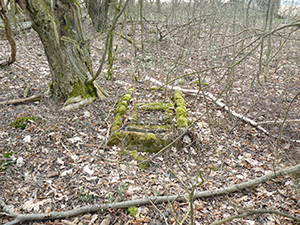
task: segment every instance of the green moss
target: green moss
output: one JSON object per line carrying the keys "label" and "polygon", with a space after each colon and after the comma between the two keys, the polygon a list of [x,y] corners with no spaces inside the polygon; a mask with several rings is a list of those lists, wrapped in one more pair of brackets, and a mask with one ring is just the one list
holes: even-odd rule
{"label": "green moss", "polygon": [[97,97],[96,93],[96,89],[94,88],[93,84],[86,82],[84,84],[79,80],[74,84],[72,84],[73,88],[72,92],[69,94],[69,98],[72,97],[81,96],[82,98]]}
{"label": "green moss", "polygon": [[148,141],[158,140],[157,139],[156,137],[155,134],[152,133],[148,133],[146,139]]}
{"label": "green moss", "polygon": [[127,210],[129,212],[130,216],[133,216],[131,217],[135,218],[138,212],[138,208],[134,206],[130,206]]}
{"label": "green moss", "polygon": [[164,121],[166,124],[171,123],[171,122],[173,119],[173,110],[171,109],[167,109],[165,112],[165,116]]}
{"label": "green moss", "polygon": [[120,115],[125,115],[127,110],[128,106],[127,104],[118,104],[116,108],[116,113]]}
{"label": "green moss", "polygon": [[186,109],[184,106],[179,106],[181,107],[176,107],[175,111],[176,109],[176,116],[177,118],[181,116],[185,116],[186,118],[187,114]]}
{"label": "green moss", "polygon": [[151,34],[156,34],[156,31],[154,30],[149,30],[148,33]]}
{"label": "green moss", "polygon": [[116,126],[121,127],[123,122],[123,118],[118,118],[113,121],[113,126]]}
{"label": "green moss", "polygon": [[68,37],[73,38],[72,31],[72,26],[71,22],[67,19],[65,19],[66,23],[64,27],[63,25],[63,30],[64,30]]}
{"label": "green moss", "polygon": [[131,113],[130,118],[131,121],[136,122],[137,122],[138,118],[138,114],[137,110],[133,110]]}
{"label": "green moss", "polygon": [[173,97],[172,97],[175,102],[177,99],[181,99],[182,97],[182,92],[180,91],[175,91]]}
{"label": "green moss", "polygon": [[140,131],[144,133],[149,133],[149,131],[154,133],[155,132],[165,131],[169,129],[172,129],[172,125],[169,124],[165,125],[142,125],[133,123],[129,123],[127,126],[127,130],[130,131]]}
{"label": "green moss", "polygon": [[180,91],[175,91],[175,92],[172,98],[175,104],[175,107],[182,106],[186,106],[186,103],[183,97],[182,96],[182,92]]}
{"label": "green moss", "polygon": [[36,120],[36,117],[34,116],[30,116],[32,117],[22,117],[18,118],[15,122],[10,123],[9,126],[12,126],[17,129],[17,128],[21,128],[19,129],[24,130],[26,128],[27,124],[28,124],[32,123],[30,122]]}
{"label": "green moss", "polygon": [[178,99],[176,102],[175,107],[187,106],[186,105],[186,103],[184,99]]}
{"label": "green moss", "polygon": [[168,109],[173,107],[174,106],[170,103],[146,103],[148,104],[144,104],[140,106],[139,105],[139,109],[143,110],[152,111],[161,111],[168,110]]}
{"label": "green moss", "polygon": [[51,81],[49,85],[50,90],[52,93],[53,89],[53,81]]}
{"label": "green moss", "polygon": [[183,116],[179,116],[181,117],[177,118],[177,121],[176,126],[179,128],[188,127],[188,125],[187,118]]}
{"label": "green moss", "polygon": [[182,92],[180,91],[175,91],[175,92],[172,98],[175,104],[175,108],[176,114],[177,123],[176,124],[177,128],[187,127],[188,126],[187,117],[186,103],[183,97],[182,96]]}
{"label": "green moss", "polygon": [[127,148],[128,149],[135,150],[143,152],[157,152],[165,146],[170,142],[168,135],[161,135],[157,134],[149,133],[134,132],[120,131],[111,137],[107,144],[110,146],[114,146],[114,145]]}
{"label": "green moss", "polygon": [[128,105],[132,96],[132,91],[133,93],[134,89],[130,89],[128,93],[124,95],[121,99],[117,104],[116,107],[115,116],[113,122],[113,126],[112,124],[111,131],[109,132],[113,133],[117,131],[123,125],[124,115],[125,115],[128,108]]}
{"label": "green moss", "polygon": [[118,125],[114,125],[111,129],[110,133],[111,131],[111,133],[115,133],[117,130],[121,128],[122,127]]}

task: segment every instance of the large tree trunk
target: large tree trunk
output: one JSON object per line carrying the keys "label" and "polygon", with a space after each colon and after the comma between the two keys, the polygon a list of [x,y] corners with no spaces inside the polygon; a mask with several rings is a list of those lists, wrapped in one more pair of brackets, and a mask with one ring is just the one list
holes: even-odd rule
{"label": "large tree trunk", "polygon": [[[43,44],[48,61],[52,77],[52,84],[51,86],[53,94],[57,97],[65,99],[71,97],[80,95],[84,98],[89,96],[96,97],[96,90],[93,84],[88,84],[89,72],[91,68],[91,62],[89,50],[89,44],[85,39],[82,30],[81,19],[77,0],[33,0],[23,0],[27,9],[26,10],[31,18],[33,28],[38,34]],[[55,1],[55,5],[50,4]]]}
{"label": "large tree trunk", "polygon": [[87,2],[88,13],[92,21],[94,27],[97,32],[102,31],[106,29],[107,28],[109,17],[108,19],[109,6],[112,1],[110,0],[89,0],[85,1]]}

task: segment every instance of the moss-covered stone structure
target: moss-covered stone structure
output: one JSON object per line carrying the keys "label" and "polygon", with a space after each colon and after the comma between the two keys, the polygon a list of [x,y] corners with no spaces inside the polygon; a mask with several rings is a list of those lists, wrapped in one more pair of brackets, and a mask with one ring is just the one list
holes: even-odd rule
{"label": "moss-covered stone structure", "polygon": [[111,137],[107,144],[111,146],[115,145],[124,149],[143,152],[157,152],[173,141],[177,134],[176,130],[184,128],[188,126],[186,104],[181,91],[175,91],[172,97],[172,102],[164,103],[159,102],[149,103],[142,103],[130,104],[131,99],[135,89],[129,89],[129,90],[116,105],[115,115],[112,126],[110,131]]}

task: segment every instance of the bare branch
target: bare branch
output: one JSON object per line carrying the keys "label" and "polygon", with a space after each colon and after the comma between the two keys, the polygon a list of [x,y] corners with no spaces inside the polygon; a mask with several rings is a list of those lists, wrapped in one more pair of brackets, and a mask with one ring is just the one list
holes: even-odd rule
{"label": "bare branch", "polygon": [[[152,202],[155,203],[159,203],[177,200],[178,201],[182,201],[190,196],[188,194],[183,196],[176,195],[168,196],[157,196],[146,198],[137,199],[128,201],[112,203],[104,204],[98,204],[81,207],[69,211],[61,212],[55,212],[39,214],[18,214],[13,211],[5,204],[3,200],[0,200],[0,205],[2,206],[2,210],[7,213],[10,217],[15,218],[14,220],[4,225],[12,225],[21,223],[25,221],[36,220],[47,220],[60,219],[75,216],[81,214],[99,211],[106,209],[113,208],[127,208],[131,206],[142,205],[148,204]],[[276,171],[261,177],[242,183],[222,188],[212,191],[204,191],[198,192],[194,195],[194,199],[226,194],[238,191],[255,186],[259,184],[263,183],[280,176],[288,175],[296,173],[300,171],[300,163],[294,166],[286,169]]]}

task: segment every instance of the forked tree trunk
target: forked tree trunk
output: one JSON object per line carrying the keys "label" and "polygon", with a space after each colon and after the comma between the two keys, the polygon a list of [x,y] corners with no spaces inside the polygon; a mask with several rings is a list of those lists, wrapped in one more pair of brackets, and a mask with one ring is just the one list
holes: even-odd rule
{"label": "forked tree trunk", "polygon": [[[85,41],[82,29],[79,7],[75,0],[58,0],[54,1],[42,0],[23,0],[23,2],[19,1],[19,5],[24,5],[31,18],[33,28],[38,34],[43,44],[48,61],[52,77],[52,91],[55,96],[64,99],[78,95],[83,97],[90,96],[96,97],[96,90],[93,84],[87,84],[89,69],[91,66],[91,62],[89,50],[89,43]],[[55,2],[55,5],[50,5],[50,2]]]}

